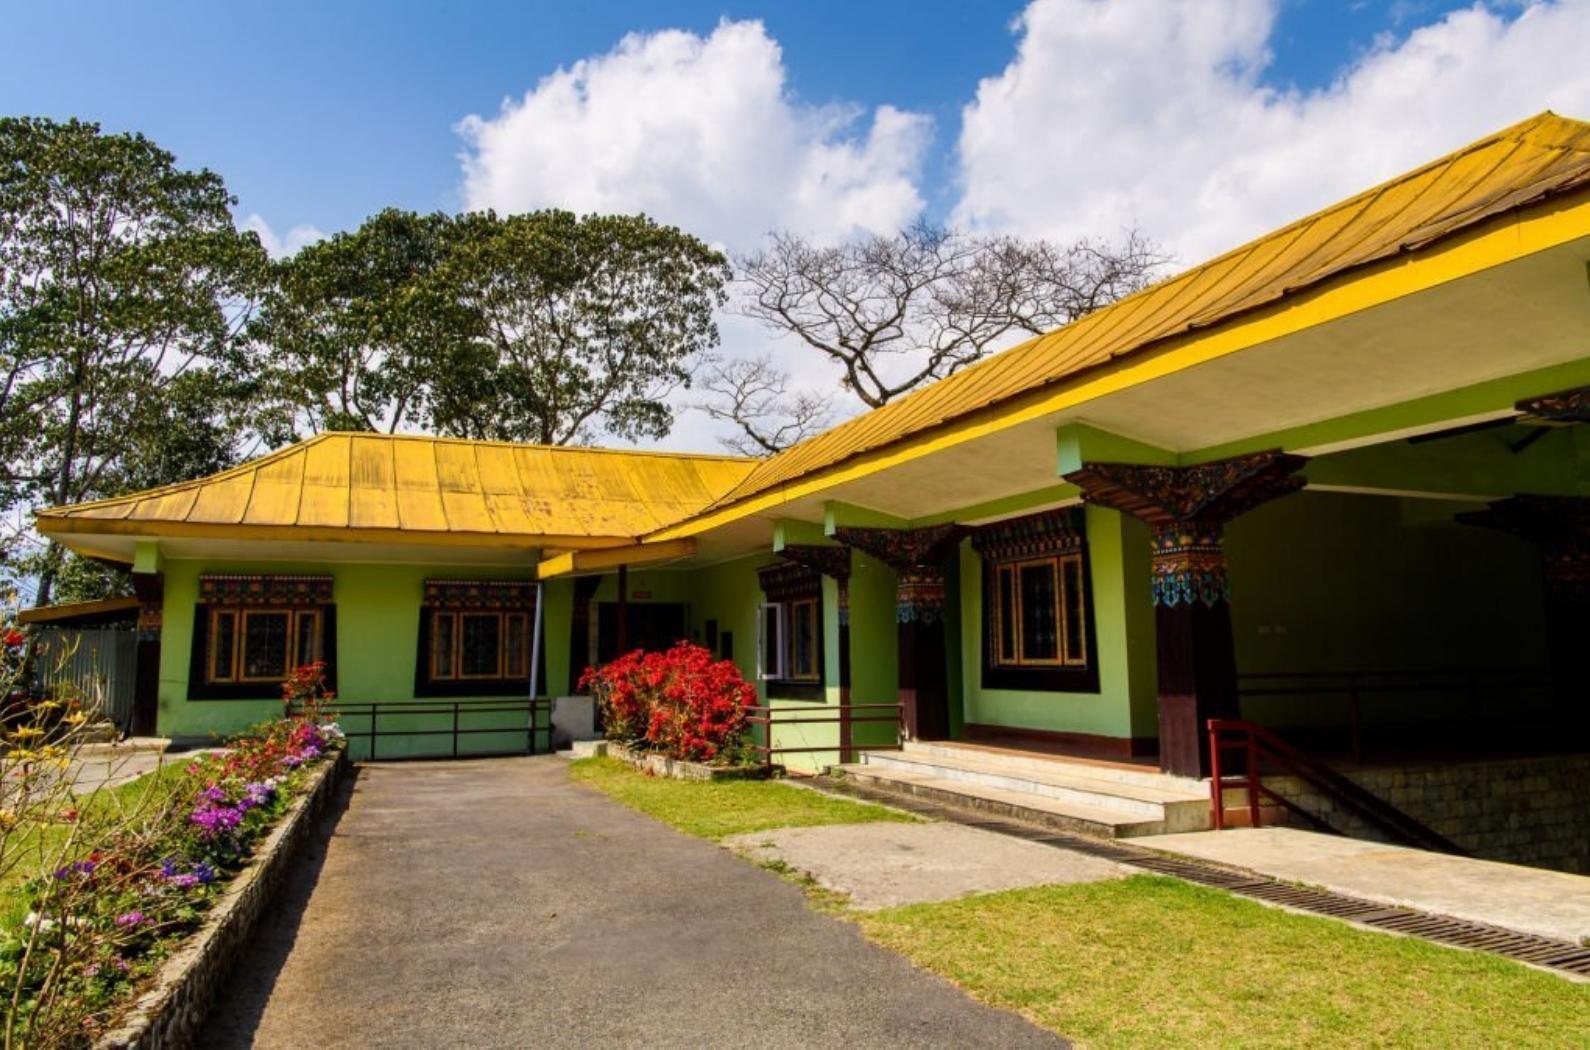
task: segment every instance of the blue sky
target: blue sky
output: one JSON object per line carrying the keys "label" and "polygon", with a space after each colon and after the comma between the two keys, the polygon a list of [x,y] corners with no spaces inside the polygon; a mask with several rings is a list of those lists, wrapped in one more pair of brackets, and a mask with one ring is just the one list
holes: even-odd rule
{"label": "blue sky", "polygon": [[[141,129],[187,164],[218,170],[239,199],[237,217],[279,255],[385,208],[646,212],[737,253],[755,248],[770,229],[793,229],[822,240],[893,230],[921,216],[973,229],[1067,242],[1137,230],[1189,265],[1545,109],[1590,119],[1590,0],[999,0],[801,0],[797,2],[421,3],[416,0],[214,3],[0,0],[0,112],[95,119],[111,130]],[[727,356],[770,356],[803,390],[842,400],[830,364],[730,313],[720,320]],[[719,435],[701,413],[682,412],[668,446],[710,449]]]}
{"label": "blue sky", "polygon": [[[722,19],[760,19],[782,47],[791,89],[806,103],[888,104],[933,115],[936,130],[923,163],[924,196],[932,213],[947,214],[953,201],[955,135],[961,111],[981,78],[996,74],[1014,58],[1017,40],[1010,25],[1025,5],[1011,2],[959,2],[643,3],[262,2],[228,5],[224,18],[214,3],[63,2],[6,2],[6,61],[0,64],[0,111],[94,119],[113,129],[140,129],[190,163],[217,169],[240,199],[240,214],[257,213],[279,228],[306,222],[327,231],[356,224],[365,214],[389,204],[421,209],[460,207],[457,120],[469,113],[492,114],[505,97],[520,95],[556,69],[607,51],[627,33],[680,27],[705,36]],[[1384,34],[1404,34],[1462,4],[1290,0],[1282,4],[1264,80],[1278,87],[1322,87]]]}

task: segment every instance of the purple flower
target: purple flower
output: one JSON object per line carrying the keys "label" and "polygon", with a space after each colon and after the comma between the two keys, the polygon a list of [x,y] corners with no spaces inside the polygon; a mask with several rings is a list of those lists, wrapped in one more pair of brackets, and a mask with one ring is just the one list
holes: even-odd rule
{"label": "purple flower", "polygon": [[199,797],[204,800],[213,803],[221,803],[226,801],[226,797],[225,793],[219,786],[211,785],[201,792]]}
{"label": "purple flower", "polygon": [[167,857],[163,860],[161,868],[161,876],[167,879],[171,879],[178,875],[178,868],[174,858]]}
{"label": "purple flower", "polygon": [[200,883],[207,884],[215,880],[217,874],[214,868],[206,862],[201,861],[194,867],[194,876]]}
{"label": "purple flower", "polygon": [[137,910],[125,913],[116,917],[115,924],[120,927],[126,928],[136,926],[143,923],[147,917],[141,912]]}
{"label": "purple flower", "polygon": [[215,805],[205,805],[193,811],[190,820],[212,836],[223,834],[236,828],[242,821],[243,813],[239,808]]}
{"label": "purple flower", "polygon": [[172,884],[181,889],[190,889],[199,884],[200,880],[196,874],[184,874],[174,875],[171,880]]}

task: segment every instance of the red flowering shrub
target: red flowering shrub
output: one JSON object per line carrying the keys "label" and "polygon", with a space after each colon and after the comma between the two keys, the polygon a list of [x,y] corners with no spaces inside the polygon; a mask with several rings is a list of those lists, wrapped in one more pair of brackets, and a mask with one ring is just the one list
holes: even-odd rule
{"label": "red flowering shrub", "polygon": [[580,689],[590,691],[601,708],[607,738],[652,748],[678,760],[710,761],[732,754],[743,742],[747,727],[745,707],[756,703],[757,693],[731,660],[716,660],[706,648],[682,641],[665,653],[637,651],[625,655],[600,668],[588,668],[580,680]]}

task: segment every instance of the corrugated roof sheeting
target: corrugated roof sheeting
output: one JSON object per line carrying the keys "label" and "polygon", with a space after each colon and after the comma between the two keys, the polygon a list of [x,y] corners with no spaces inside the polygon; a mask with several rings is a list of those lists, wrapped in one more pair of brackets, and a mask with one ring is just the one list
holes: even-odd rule
{"label": "corrugated roof sheeting", "polygon": [[582,537],[631,538],[696,513],[744,478],[755,461],[734,458],[506,444],[418,436],[326,433],[208,478],[125,497],[42,512],[41,518],[199,524],[405,530],[416,532]]}
{"label": "corrugated roof sheeting", "polygon": [[1222,322],[1345,272],[1427,244],[1524,204],[1590,184],[1590,125],[1547,112],[1488,137],[1450,155],[1283,228],[1049,334],[1014,347],[892,403],[851,420],[764,461],[717,505],[727,505],[976,411],[1144,349],[1159,341]]}

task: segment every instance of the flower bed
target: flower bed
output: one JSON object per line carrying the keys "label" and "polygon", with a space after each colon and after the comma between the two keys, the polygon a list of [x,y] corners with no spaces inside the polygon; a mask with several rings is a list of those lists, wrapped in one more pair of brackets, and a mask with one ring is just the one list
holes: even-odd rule
{"label": "flower bed", "polygon": [[609,752],[649,771],[706,780],[705,770],[758,770],[748,739],[747,707],[756,703],[757,693],[731,660],[715,660],[707,649],[683,641],[666,652],[633,651],[599,668],[588,668],[580,679],[580,689],[591,691],[601,712],[606,739],[620,747]]}
{"label": "flower bed", "polygon": [[[319,768],[343,751],[337,726],[302,718],[270,722],[232,741],[225,751],[161,770],[113,792],[95,794],[92,805],[62,809],[52,815],[56,827],[35,829],[30,847],[50,861],[36,874],[9,888],[7,914],[0,918],[0,992],[7,996],[6,1042],[34,1046],[87,1046],[104,1033],[183,940],[202,924],[206,912],[226,891],[230,879],[250,862],[257,846],[308,788],[324,779]],[[7,790],[51,774],[38,763],[16,762],[14,750],[5,764]]]}
{"label": "flower bed", "polygon": [[634,749],[610,740],[602,753],[651,775],[671,777],[675,779],[708,781],[727,780],[764,779],[771,773],[767,766],[757,764],[715,765],[673,758],[659,752]]}

